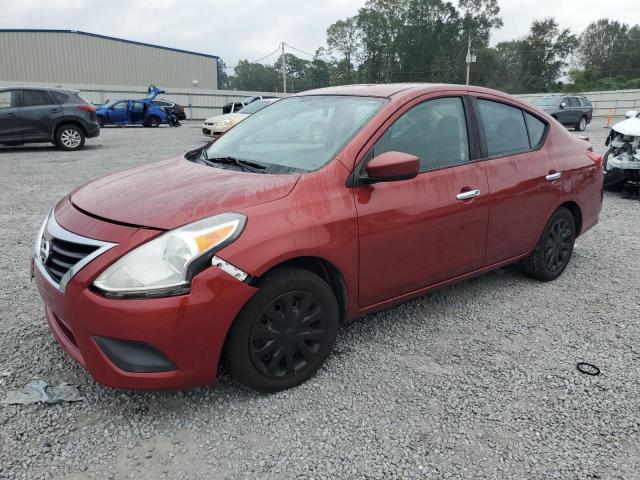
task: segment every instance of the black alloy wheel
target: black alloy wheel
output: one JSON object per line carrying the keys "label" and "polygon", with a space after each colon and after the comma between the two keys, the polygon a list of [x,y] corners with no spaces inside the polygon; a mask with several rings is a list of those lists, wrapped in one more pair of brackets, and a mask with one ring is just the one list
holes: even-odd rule
{"label": "black alloy wheel", "polygon": [[333,348],[339,324],[340,312],[336,298],[331,288],[321,277],[305,269],[291,267],[277,270],[268,274],[257,283],[258,290],[237,316],[228,333],[223,352],[223,364],[230,376],[243,385],[259,392],[275,392],[299,385],[311,377],[323,364]]}
{"label": "black alloy wheel", "polygon": [[573,230],[566,218],[558,218],[551,226],[548,233],[545,244],[544,257],[546,265],[549,271],[554,273],[565,268],[570,258],[573,246]]}
{"label": "black alloy wheel", "polygon": [[541,281],[553,281],[563,273],[571,258],[576,236],[576,222],[571,212],[566,207],[560,207],[550,218],[531,255],[519,262],[518,266],[522,272],[531,277]]}
{"label": "black alloy wheel", "polygon": [[291,377],[308,367],[321,351],[321,346],[327,339],[329,332],[327,325],[326,313],[316,296],[309,292],[290,292],[276,298],[266,305],[254,323],[250,336],[249,345],[251,357],[254,366],[264,375],[269,378],[278,378]]}

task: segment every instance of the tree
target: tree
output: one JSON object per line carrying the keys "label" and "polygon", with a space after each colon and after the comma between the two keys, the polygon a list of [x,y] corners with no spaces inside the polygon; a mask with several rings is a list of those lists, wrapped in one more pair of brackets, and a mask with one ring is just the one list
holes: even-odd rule
{"label": "tree", "polygon": [[550,91],[554,89],[560,76],[565,73],[564,69],[567,65],[567,57],[577,48],[578,40],[576,36],[571,33],[569,29],[560,30],[556,21],[552,18],[534,20],[531,27],[530,34],[523,39],[526,50],[520,50],[522,57],[522,72],[521,77],[522,87],[521,91],[528,92],[541,92]]}
{"label": "tree", "polygon": [[612,71],[627,63],[625,57],[629,53],[628,50],[630,42],[629,27],[625,24],[619,22],[606,19],[601,19],[590,24],[580,36],[580,43],[578,51],[578,55],[579,59],[586,69],[599,69],[603,72]]}
{"label": "tree", "polygon": [[249,90],[271,92],[281,90],[280,77],[278,73],[272,66],[255,63],[251,63],[247,60],[241,60],[235,68],[235,75],[232,79],[231,87],[240,90]]}
{"label": "tree", "polygon": [[218,85],[218,89],[228,89],[230,86],[229,76],[226,72],[226,65],[224,61],[220,58],[218,58],[217,63]]}
{"label": "tree", "polygon": [[352,78],[353,62],[357,60],[358,53],[360,46],[360,33],[357,27],[356,19],[353,16],[344,20],[339,20],[327,28],[327,45],[331,53],[338,51],[344,57],[344,61],[343,65],[346,66],[345,79],[346,83],[352,83]]}

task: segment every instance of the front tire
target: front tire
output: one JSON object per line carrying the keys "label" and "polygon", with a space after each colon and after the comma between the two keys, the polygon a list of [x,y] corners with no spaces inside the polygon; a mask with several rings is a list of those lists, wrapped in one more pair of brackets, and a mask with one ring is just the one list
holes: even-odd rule
{"label": "front tire", "polygon": [[561,207],[550,218],[533,252],[530,256],[519,263],[520,270],[529,277],[546,282],[554,280],[562,274],[571,259],[576,235],[576,226],[574,217],[568,209]]}
{"label": "front tire", "polygon": [[339,310],[336,298],[328,284],[322,278],[304,269],[292,268],[274,271],[260,282],[259,290],[243,309],[236,319],[229,332],[223,354],[223,363],[230,376],[243,385],[260,392],[274,392],[294,387],[309,379],[322,366],[332,349],[336,338],[339,321]]}
{"label": "front tire", "polygon": [[57,128],[55,135],[55,144],[60,148],[67,151],[73,151],[81,149],[84,145],[86,136],[82,128],[72,124],[64,124]]}

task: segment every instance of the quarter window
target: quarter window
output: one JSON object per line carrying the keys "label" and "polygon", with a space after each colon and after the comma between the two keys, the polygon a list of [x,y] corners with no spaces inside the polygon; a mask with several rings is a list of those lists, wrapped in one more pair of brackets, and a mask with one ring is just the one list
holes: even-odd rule
{"label": "quarter window", "polygon": [[442,168],[464,163],[469,161],[469,145],[467,133],[467,126],[464,108],[461,97],[450,97],[427,101],[411,109],[395,121],[378,141],[374,147],[374,156],[389,151],[397,151],[414,155],[420,158],[420,170],[424,171]]}
{"label": "quarter window", "polygon": [[18,92],[14,90],[8,90],[0,92],[0,109],[15,108],[18,106],[17,102]]}
{"label": "quarter window", "polygon": [[48,105],[52,105],[53,103],[49,96],[45,91],[35,90],[23,90],[23,105],[26,107],[41,106]]}
{"label": "quarter window", "polygon": [[530,149],[529,140],[522,110],[505,104],[487,100],[478,99],[478,105],[486,142],[488,157],[509,155],[527,151]]}
{"label": "quarter window", "polygon": [[544,136],[546,124],[537,118],[530,114],[525,112],[525,116],[526,124],[529,135],[530,144],[532,149],[536,149],[539,148]]}

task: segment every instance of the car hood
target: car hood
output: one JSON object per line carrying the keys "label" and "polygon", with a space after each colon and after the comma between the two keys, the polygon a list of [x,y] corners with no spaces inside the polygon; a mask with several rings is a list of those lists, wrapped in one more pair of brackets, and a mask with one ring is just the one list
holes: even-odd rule
{"label": "car hood", "polygon": [[205,123],[214,123],[219,121],[228,119],[233,120],[234,123],[237,123],[248,116],[248,114],[238,113],[233,113],[229,114],[225,114],[212,117],[205,120]]}
{"label": "car hood", "polygon": [[196,164],[181,157],[153,163],[107,176],[92,182],[73,192],[70,199],[73,205],[86,213],[115,222],[168,230],[223,212],[238,211],[251,206],[276,200],[285,196],[291,191],[300,176],[296,174],[276,175],[251,173]]}
{"label": "car hood", "polygon": [[613,125],[612,129],[619,133],[623,135],[636,136],[640,136],[640,118],[636,117],[632,117],[620,122]]}

